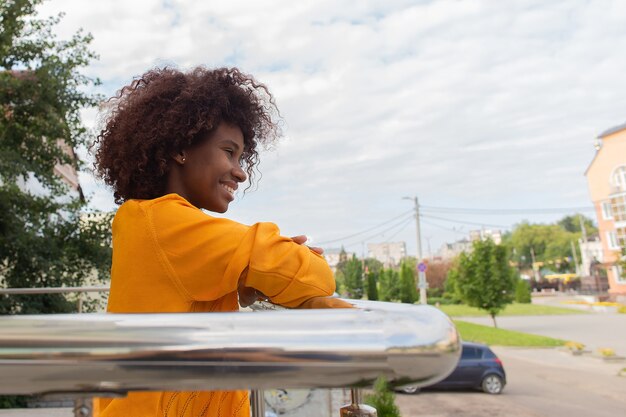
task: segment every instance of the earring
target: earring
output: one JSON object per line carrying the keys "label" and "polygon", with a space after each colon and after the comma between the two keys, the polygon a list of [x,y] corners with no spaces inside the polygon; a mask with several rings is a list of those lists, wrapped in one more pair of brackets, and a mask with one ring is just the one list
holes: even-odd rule
{"label": "earring", "polygon": [[182,159],[182,163],[184,164],[186,160],[186,159],[183,155]]}

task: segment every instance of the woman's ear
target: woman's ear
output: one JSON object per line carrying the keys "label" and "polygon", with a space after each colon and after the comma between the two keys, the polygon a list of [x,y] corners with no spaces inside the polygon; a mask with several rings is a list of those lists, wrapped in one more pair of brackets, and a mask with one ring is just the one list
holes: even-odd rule
{"label": "woman's ear", "polygon": [[183,151],[181,151],[177,153],[171,156],[179,165],[184,165],[186,161],[186,153]]}

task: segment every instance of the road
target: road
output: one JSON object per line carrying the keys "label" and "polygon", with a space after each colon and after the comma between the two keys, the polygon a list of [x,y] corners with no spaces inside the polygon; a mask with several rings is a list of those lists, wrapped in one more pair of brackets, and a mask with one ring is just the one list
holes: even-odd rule
{"label": "road", "polygon": [[397,401],[403,417],[588,417],[614,417],[626,415],[626,377],[617,376],[618,370],[626,364],[608,364],[599,359],[588,357],[573,357],[568,354],[551,349],[531,349],[493,348],[503,361],[509,382],[501,395],[496,396],[475,392],[425,391],[417,395],[397,395]]}

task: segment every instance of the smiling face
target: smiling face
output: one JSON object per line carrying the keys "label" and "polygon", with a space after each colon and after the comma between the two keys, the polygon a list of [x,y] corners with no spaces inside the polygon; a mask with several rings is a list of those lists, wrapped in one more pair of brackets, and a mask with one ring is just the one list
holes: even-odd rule
{"label": "smiling face", "polygon": [[234,194],[238,187],[238,184],[246,180],[246,175],[241,167],[240,162],[244,147],[243,133],[239,127],[222,122],[209,137],[187,148],[173,158],[171,169],[168,176],[167,193],[177,193],[196,207],[215,212],[223,213],[227,211],[229,203],[234,200]]}

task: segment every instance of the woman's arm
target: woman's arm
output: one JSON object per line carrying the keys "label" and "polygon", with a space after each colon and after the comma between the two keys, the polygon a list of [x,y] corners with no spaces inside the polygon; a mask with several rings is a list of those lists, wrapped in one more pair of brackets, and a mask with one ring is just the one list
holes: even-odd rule
{"label": "woman's arm", "polygon": [[147,214],[155,231],[157,247],[163,251],[168,264],[165,268],[170,271],[173,279],[179,282],[190,301],[211,301],[238,290],[241,282],[267,296],[272,302],[288,307],[297,307],[313,297],[327,297],[335,292],[335,282],[333,274],[325,259],[316,252],[292,239],[281,235],[277,226],[271,223],[258,223],[250,227],[227,219],[210,217],[181,199],[161,203],[152,207]]}

